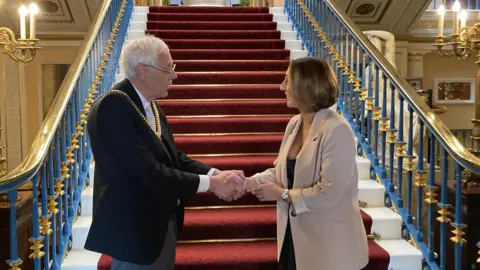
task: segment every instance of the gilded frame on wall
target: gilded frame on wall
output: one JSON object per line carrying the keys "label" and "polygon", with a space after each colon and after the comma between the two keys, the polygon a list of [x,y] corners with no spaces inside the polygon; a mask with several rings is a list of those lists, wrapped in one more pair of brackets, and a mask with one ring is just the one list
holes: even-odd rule
{"label": "gilded frame on wall", "polygon": [[439,104],[470,104],[474,103],[475,97],[475,89],[476,83],[474,78],[434,78],[433,102]]}

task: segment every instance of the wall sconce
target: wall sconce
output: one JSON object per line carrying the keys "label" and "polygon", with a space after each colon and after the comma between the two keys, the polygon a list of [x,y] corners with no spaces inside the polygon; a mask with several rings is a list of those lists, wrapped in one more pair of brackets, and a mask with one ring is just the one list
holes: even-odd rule
{"label": "wall sconce", "polygon": [[[11,29],[4,27],[0,27],[0,44],[4,45],[5,50],[14,61],[19,62],[26,63],[32,61],[35,57],[36,50],[41,48],[37,46],[39,40],[35,37],[36,31],[36,18],[35,18],[39,11],[38,7],[35,3],[31,3],[28,8],[24,4],[19,8],[20,18],[20,39],[16,40],[13,32]],[[27,37],[26,18],[29,14],[30,29],[30,33],[28,40]]]}

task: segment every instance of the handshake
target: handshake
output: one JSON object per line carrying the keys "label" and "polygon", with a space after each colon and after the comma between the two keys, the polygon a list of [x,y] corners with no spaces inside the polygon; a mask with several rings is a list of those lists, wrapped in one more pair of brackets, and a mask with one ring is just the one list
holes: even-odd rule
{"label": "handshake", "polygon": [[245,193],[245,177],[244,172],[240,170],[220,171],[217,170],[210,178],[210,184],[209,191],[214,192],[216,196],[223,200],[228,201],[236,200],[242,197]]}

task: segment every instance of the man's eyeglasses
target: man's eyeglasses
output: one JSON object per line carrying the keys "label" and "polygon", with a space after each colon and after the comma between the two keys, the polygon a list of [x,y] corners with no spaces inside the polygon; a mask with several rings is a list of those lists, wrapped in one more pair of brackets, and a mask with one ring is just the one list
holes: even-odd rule
{"label": "man's eyeglasses", "polygon": [[159,70],[166,73],[170,75],[171,74],[174,72],[175,72],[175,70],[176,64],[173,64],[171,70],[169,70],[158,68],[157,67],[145,64],[143,65],[153,68],[157,70]]}

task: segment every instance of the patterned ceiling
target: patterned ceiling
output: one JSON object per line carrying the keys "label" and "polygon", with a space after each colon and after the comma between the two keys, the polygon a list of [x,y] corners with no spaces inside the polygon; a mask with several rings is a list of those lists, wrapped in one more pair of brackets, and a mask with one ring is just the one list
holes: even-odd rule
{"label": "patterned ceiling", "polygon": [[68,36],[70,35],[77,36],[85,34],[92,20],[101,4],[101,0],[16,0],[0,0],[0,26],[5,26],[11,28],[18,36],[19,32],[19,16],[18,9],[23,4],[28,5],[34,1],[40,7],[40,12],[37,17],[37,35],[41,37],[42,35],[47,36]]}

